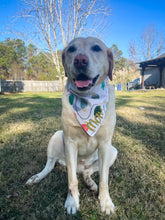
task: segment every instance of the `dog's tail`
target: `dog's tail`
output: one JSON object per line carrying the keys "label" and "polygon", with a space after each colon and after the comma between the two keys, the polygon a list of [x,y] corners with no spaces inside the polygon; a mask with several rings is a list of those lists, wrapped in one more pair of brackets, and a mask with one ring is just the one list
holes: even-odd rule
{"label": "dog's tail", "polygon": [[63,131],[61,130],[59,130],[52,136],[49,142],[47,150],[47,160],[45,168],[39,173],[36,174],[29,179],[28,180],[26,183],[26,185],[32,185],[39,182],[44,178],[51,172],[55,165],[56,161],[63,165],[66,165],[65,158],[64,141],[63,135]]}

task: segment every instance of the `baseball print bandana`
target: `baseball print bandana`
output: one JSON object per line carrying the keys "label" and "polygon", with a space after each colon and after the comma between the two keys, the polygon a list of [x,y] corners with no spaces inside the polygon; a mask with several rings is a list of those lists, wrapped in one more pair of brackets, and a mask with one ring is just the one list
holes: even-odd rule
{"label": "baseball print bandana", "polygon": [[104,119],[109,98],[109,94],[108,77],[102,82],[102,83],[93,87],[92,91],[88,91],[90,92],[84,94],[80,94],[76,92],[73,86],[68,79],[68,85],[67,96],[70,104],[72,108],[74,114],[81,126],[84,130],[89,136],[94,136],[100,127]]}

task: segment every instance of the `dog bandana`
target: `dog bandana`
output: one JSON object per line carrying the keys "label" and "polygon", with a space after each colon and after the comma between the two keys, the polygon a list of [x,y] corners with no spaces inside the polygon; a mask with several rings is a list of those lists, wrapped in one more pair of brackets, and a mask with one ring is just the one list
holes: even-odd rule
{"label": "dog bandana", "polygon": [[109,98],[109,94],[108,77],[102,82],[102,83],[93,87],[92,91],[90,91],[86,94],[81,94],[76,92],[73,86],[68,79],[68,87],[67,94],[69,102],[72,108],[74,114],[81,126],[84,130],[89,136],[94,136],[100,127],[104,119]]}

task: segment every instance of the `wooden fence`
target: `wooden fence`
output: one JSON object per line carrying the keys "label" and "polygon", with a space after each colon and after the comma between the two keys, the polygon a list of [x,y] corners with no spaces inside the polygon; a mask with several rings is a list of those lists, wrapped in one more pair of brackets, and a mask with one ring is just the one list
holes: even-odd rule
{"label": "wooden fence", "polygon": [[27,91],[34,92],[53,92],[62,91],[62,87],[63,88],[59,81],[30,81],[25,80],[21,81],[5,80],[1,80],[3,81],[0,81],[0,92],[11,92],[9,93],[18,92],[29,92]]}

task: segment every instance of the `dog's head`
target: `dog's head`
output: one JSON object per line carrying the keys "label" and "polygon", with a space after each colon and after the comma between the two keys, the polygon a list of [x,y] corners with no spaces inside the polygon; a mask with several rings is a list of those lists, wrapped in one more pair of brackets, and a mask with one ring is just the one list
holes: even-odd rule
{"label": "dog's head", "polygon": [[108,75],[111,81],[112,80],[113,60],[113,55],[110,49],[106,47],[106,46],[103,42],[96,38],[89,37],[87,38],[77,38],[71,41],[68,45],[63,51],[62,56],[62,62],[67,76],[76,89],[80,91],[85,91],[85,92],[89,90],[95,85],[100,84]]}

